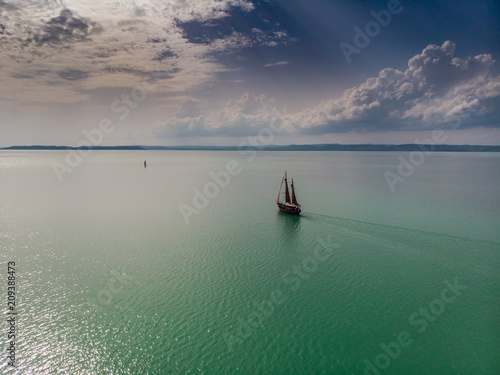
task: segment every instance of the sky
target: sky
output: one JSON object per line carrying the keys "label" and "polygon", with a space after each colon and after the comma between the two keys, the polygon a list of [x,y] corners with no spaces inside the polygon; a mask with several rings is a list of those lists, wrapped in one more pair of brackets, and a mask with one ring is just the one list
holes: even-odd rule
{"label": "sky", "polygon": [[0,0],[0,148],[15,145],[79,145],[86,141],[101,145],[238,145],[252,140],[260,144],[374,143],[381,144],[417,143],[430,139],[435,129],[442,129],[446,135],[444,143],[500,145],[500,2],[491,0],[390,1],[356,0],[152,0],[148,1],[118,0],[81,1],[71,0]]}

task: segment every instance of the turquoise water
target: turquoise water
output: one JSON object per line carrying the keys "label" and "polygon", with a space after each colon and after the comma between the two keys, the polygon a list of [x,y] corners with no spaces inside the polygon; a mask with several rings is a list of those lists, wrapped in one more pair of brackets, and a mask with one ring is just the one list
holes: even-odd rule
{"label": "turquoise water", "polygon": [[[397,173],[398,156],[408,157],[408,153],[360,152],[260,152],[253,161],[237,152],[153,151],[94,151],[59,181],[51,166],[53,162],[65,163],[66,151],[0,151],[0,260],[4,294],[7,286],[7,262],[16,261],[17,299],[17,371],[7,365],[6,349],[1,351],[0,370],[2,374],[389,374],[500,374],[500,195],[499,153],[437,153],[430,156],[391,192],[383,172]],[[303,212],[299,218],[280,214],[274,202],[284,170],[294,179]],[[226,170],[229,161],[234,169],[224,188],[207,188],[212,197],[185,221],[178,205],[193,206],[194,189],[202,190],[213,180],[210,174]],[[7,348],[7,324],[4,318],[1,324],[0,347]]]}

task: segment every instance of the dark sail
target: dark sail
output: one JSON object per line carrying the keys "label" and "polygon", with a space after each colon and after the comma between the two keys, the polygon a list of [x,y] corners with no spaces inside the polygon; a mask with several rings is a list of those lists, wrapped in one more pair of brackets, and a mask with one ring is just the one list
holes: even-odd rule
{"label": "dark sail", "polygon": [[[301,211],[301,207],[298,203],[296,197],[294,184],[292,178],[291,185],[291,199],[290,194],[287,177],[286,171],[285,174],[281,182],[277,197],[276,202],[280,211],[281,212],[292,215],[299,215]],[[280,200],[280,195],[282,188],[283,183],[285,183],[285,197],[284,202]]]}
{"label": "dark sail", "polygon": [[292,203],[296,205],[298,205],[298,204],[295,194],[293,182],[293,178],[292,180],[291,186],[292,198]]}
{"label": "dark sail", "polygon": [[285,196],[285,201],[286,203],[290,203],[291,202],[290,200],[290,196],[288,186],[286,174],[286,171],[285,174],[285,186],[286,190],[284,191],[286,191]]}

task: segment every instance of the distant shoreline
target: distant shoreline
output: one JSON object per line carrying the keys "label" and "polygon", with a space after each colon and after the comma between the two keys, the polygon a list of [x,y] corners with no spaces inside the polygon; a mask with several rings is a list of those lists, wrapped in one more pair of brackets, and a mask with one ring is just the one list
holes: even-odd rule
{"label": "distant shoreline", "polygon": [[187,150],[210,151],[230,151],[247,150],[270,151],[420,151],[451,152],[500,152],[500,146],[482,145],[428,145],[406,144],[395,145],[373,144],[309,144],[307,145],[272,145],[255,147],[247,146],[202,146],[198,145],[186,146],[145,146],[141,145],[121,146],[95,146],[88,148],[84,147],[35,145],[29,146],[13,146],[0,148],[0,150],[79,150],[83,149],[102,150]]}

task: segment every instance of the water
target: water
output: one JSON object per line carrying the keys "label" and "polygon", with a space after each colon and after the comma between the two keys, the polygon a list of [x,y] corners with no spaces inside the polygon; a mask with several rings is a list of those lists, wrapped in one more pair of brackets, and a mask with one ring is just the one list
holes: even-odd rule
{"label": "water", "polygon": [[[1,374],[349,374],[500,374],[500,239],[499,154],[435,153],[391,192],[383,174],[397,169],[400,153],[336,152],[262,152],[251,161],[236,152],[158,151],[94,151],[59,182],[51,166],[54,161],[64,163],[66,151],[0,151],[1,198],[0,259],[5,294],[8,261],[16,261],[17,299],[17,372],[8,366],[4,348],[0,362]],[[240,171],[196,214],[183,218],[178,205],[193,206],[194,188],[201,190],[212,180],[208,172],[221,172],[232,159]],[[274,202],[284,169],[294,178],[303,213],[299,218],[280,214]],[[6,348],[6,319],[2,320],[0,346]],[[453,292],[448,283],[460,286]]]}

